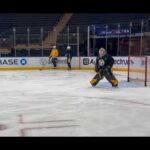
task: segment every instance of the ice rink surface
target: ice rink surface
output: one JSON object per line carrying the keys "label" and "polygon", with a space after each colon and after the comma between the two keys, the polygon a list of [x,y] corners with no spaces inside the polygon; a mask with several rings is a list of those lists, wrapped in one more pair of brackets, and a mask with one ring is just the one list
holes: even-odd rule
{"label": "ice rink surface", "polygon": [[49,71],[4,71],[0,72],[0,136],[150,136],[150,87],[145,87],[140,84],[126,82],[126,74],[124,73],[114,72],[119,82],[118,88],[112,88],[110,84],[105,79],[99,83],[96,87],[91,87],[89,82],[96,73],[93,71],[71,71],[51,70]]}

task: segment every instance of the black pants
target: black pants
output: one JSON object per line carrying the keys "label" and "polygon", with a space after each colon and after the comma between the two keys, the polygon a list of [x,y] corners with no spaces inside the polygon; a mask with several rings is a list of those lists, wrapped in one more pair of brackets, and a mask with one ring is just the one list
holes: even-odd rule
{"label": "black pants", "polygon": [[52,58],[53,67],[56,68],[57,66],[57,58]]}
{"label": "black pants", "polygon": [[69,69],[71,69],[71,58],[68,58],[67,56],[67,64]]}

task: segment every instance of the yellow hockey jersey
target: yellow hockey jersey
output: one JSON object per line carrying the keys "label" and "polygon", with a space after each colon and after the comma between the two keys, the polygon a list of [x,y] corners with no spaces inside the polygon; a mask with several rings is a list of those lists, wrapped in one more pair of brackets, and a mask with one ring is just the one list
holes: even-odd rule
{"label": "yellow hockey jersey", "polygon": [[58,49],[52,49],[51,54],[50,52],[50,57],[54,58],[58,57],[59,53],[58,54]]}

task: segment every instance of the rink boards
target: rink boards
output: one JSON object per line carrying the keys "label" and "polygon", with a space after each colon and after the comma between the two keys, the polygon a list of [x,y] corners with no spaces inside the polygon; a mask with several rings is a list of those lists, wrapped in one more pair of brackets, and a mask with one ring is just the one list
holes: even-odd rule
{"label": "rink boards", "polygon": [[[53,68],[53,64],[51,62],[48,58],[49,57],[2,57],[4,58],[0,58],[0,70],[37,70],[41,69],[44,70],[48,70]],[[72,69],[87,70],[93,70],[94,68],[96,57],[73,57],[71,62],[72,66]],[[113,67],[114,70],[119,71],[127,71],[128,65],[128,57],[114,57],[115,61],[115,63]],[[58,69],[67,69],[67,61],[66,57],[59,57],[58,60]],[[135,60],[131,60],[131,64],[134,68],[134,65],[136,65]],[[136,68],[138,68],[137,66]]]}

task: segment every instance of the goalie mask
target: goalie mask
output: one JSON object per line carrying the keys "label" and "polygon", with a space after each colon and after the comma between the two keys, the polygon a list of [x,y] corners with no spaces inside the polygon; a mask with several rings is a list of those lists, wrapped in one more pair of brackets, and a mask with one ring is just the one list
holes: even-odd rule
{"label": "goalie mask", "polygon": [[106,55],[106,50],[104,48],[100,48],[99,51],[99,56],[102,57],[105,55]]}

